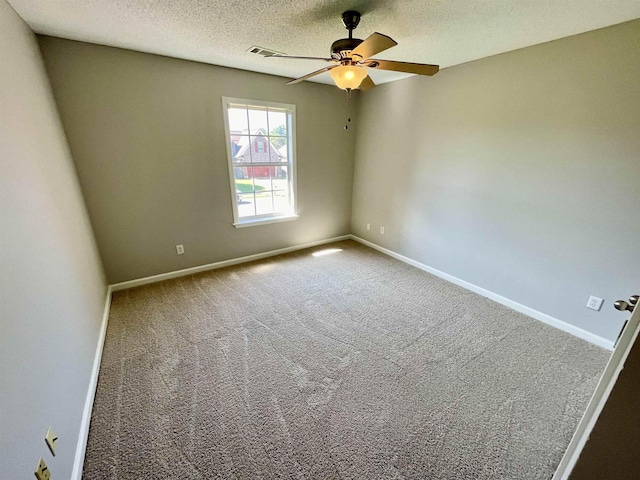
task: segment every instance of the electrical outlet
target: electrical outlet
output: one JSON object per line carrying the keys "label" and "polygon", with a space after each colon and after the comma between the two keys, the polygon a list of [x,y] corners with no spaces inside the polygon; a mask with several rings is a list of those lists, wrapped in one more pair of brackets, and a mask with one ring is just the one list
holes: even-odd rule
{"label": "electrical outlet", "polygon": [[366,228],[368,231],[371,230],[371,225],[372,224],[368,223],[366,224]]}
{"label": "electrical outlet", "polygon": [[57,447],[58,437],[53,431],[50,425],[45,436],[45,441],[51,452],[53,456],[55,456]]}
{"label": "electrical outlet", "polygon": [[586,306],[588,308],[593,310],[598,311],[600,310],[603,303],[603,299],[598,297],[592,296],[590,296],[589,300]]}
{"label": "electrical outlet", "polygon": [[385,229],[382,225],[380,228],[380,234],[384,235],[385,233]]}
{"label": "electrical outlet", "polygon": [[42,458],[40,458],[39,462],[35,471],[35,475],[38,480],[50,480],[51,476],[51,473],[46,464]]}
{"label": "electrical outlet", "polygon": [[180,255],[184,254],[184,246],[182,245],[176,245],[176,250],[178,255]]}

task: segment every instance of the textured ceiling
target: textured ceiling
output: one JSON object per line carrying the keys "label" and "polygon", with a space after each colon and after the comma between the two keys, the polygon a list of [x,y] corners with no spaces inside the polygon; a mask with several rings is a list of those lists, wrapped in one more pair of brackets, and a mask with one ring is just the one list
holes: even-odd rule
{"label": "textured ceiling", "polygon": [[[246,52],[254,44],[291,55],[328,57],[331,42],[348,34],[341,22],[341,13],[350,8],[364,14],[354,36],[363,39],[375,31],[391,36],[399,45],[378,55],[384,59],[439,64],[442,68],[634,19],[640,17],[640,1],[636,0],[348,0],[270,0],[223,1],[209,0],[8,0],[20,16],[38,33],[288,77],[298,77],[324,66],[324,62],[267,58]],[[377,84],[408,76],[404,74],[376,71],[371,76]],[[325,83],[332,83],[326,72],[313,80]]]}

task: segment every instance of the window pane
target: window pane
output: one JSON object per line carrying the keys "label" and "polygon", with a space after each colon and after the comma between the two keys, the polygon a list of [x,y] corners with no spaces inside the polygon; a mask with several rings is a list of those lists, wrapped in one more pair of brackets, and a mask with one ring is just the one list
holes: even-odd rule
{"label": "window pane", "polygon": [[266,136],[259,135],[250,137],[251,141],[251,145],[250,150],[246,155],[247,160],[256,163],[265,163],[270,161],[270,149],[268,139]]}
{"label": "window pane", "polygon": [[257,195],[268,192],[272,191],[271,182],[270,167],[266,166],[259,166],[253,167],[255,190]]}
{"label": "window pane", "polygon": [[283,166],[274,167],[275,174],[272,179],[274,206],[274,211],[277,213],[288,213],[292,211],[290,189],[291,185],[289,177],[289,167]]}
{"label": "window pane", "polygon": [[242,199],[238,204],[238,218],[244,218],[251,217],[255,216],[255,204],[254,199],[252,195],[245,194],[242,195]]}
{"label": "window pane", "polygon": [[236,182],[236,188],[241,190],[243,194],[253,192],[254,188],[253,183],[252,172],[252,168],[247,166],[238,165],[234,166],[234,170]]}
{"label": "window pane", "polygon": [[267,113],[266,109],[258,109],[250,108],[248,112],[249,114],[249,128],[251,134],[256,134],[260,129],[262,134],[268,134]]}
{"label": "window pane", "polygon": [[238,208],[238,215],[240,218],[253,216],[256,215],[255,204],[255,189],[253,177],[254,176],[253,167],[234,167],[236,193],[236,200]]}
{"label": "window pane", "polygon": [[232,135],[235,133],[249,133],[248,128],[247,109],[238,107],[232,107],[228,109],[229,130]]}
{"label": "window pane", "polygon": [[291,209],[290,205],[291,205],[289,190],[273,190],[274,213],[288,213]]}
{"label": "window pane", "polygon": [[256,209],[257,215],[266,215],[274,213],[273,208],[272,186],[271,175],[271,171],[273,167],[265,166],[258,167],[254,167],[254,181],[256,192]]}
{"label": "window pane", "polygon": [[236,135],[230,134],[231,139],[231,152],[233,159],[233,163],[249,163],[251,159],[250,153],[248,149],[249,141],[249,136],[245,135]]}
{"label": "window pane", "polygon": [[286,111],[269,109],[268,114],[269,128],[269,132],[271,135],[286,136],[287,134],[287,114],[284,112]]}
{"label": "window pane", "polygon": [[[256,178],[256,215],[268,215],[273,213],[273,194],[271,188],[271,177],[270,173],[271,167],[260,167],[262,176],[261,178]],[[262,190],[258,191],[258,186],[265,188]]]}
{"label": "window pane", "polygon": [[257,215],[268,215],[274,213],[272,197],[270,190],[269,192],[256,195],[256,209]]}
{"label": "window pane", "polygon": [[271,167],[275,170],[274,171],[272,182],[274,190],[289,190],[288,171],[288,167],[284,166]]}
{"label": "window pane", "polygon": [[270,162],[288,162],[288,152],[287,141],[286,137],[273,137],[273,136],[269,139],[272,147],[270,154]]}
{"label": "window pane", "polygon": [[277,104],[273,107],[253,104],[253,100],[230,99],[224,98],[228,127],[227,138],[230,154],[231,178],[235,221],[243,223],[254,218],[258,220],[268,220],[273,216],[295,213],[292,204],[294,196],[292,180],[293,156],[291,150],[295,126],[295,111],[293,106]]}
{"label": "window pane", "polygon": [[[234,168],[235,188],[238,189],[240,184],[244,184],[245,182],[239,180],[243,180],[247,178],[248,178],[247,167],[238,166],[234,166]],[[245,191],[247,190],[243,190],[243,194]]]}

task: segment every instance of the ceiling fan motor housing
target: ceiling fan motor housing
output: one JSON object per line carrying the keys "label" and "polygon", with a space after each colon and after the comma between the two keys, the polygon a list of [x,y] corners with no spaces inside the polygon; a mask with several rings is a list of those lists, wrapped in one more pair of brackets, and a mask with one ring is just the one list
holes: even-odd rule
{"label": "ceiling fan motor housing", "polygon": [[340,60],[351,57],[351,51],[357,47],[364,40],[355,38],[345,38],[334,41],[331,47],[331,57]]}
{"label": "ceiling fan motor housing", "polygon": [[352,38],[352,32],[358,25],[362,16],[359,12],[352,10],[342,12],[342,21],[346,29],[349,29],[349,38],[340,39],[334,42],[333,43],[331,49],[331,57],[337,60],[342,60],[351,58],[351,51],[359,45],[364,40]]}

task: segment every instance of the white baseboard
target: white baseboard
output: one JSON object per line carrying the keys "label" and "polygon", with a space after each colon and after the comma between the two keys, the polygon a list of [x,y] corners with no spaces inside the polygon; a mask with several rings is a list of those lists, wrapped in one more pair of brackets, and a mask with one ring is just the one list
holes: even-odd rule
{"label": "white baseboard", "polygon": [[354,235],[349,236],[354,240],[378,251],[443,279],[494,301],[549,325],[608,350],[612,351],[614,347],[614,342],[558,319],[516,302],[505,297],[426,265]]}
{"label": "white baseboard", "polygon": [[336,237],[270,251],[227,260],[199,266],[151,276],[133,280],[112,284],[111,287],[112,291],[118,291],[148,284],[198,273],[266,258],[320,245],[350,239],[352,235],[345,235]]}
{"label": "white baseboard", "polygon": [[111,303],[112,289],[109,285],[107,291],[104,310],[96,348],[96,351],[87,393],[78,439],[71,480],[81,480],[82,476],[90,423],[93,406],[96,390],[107,326]]}

